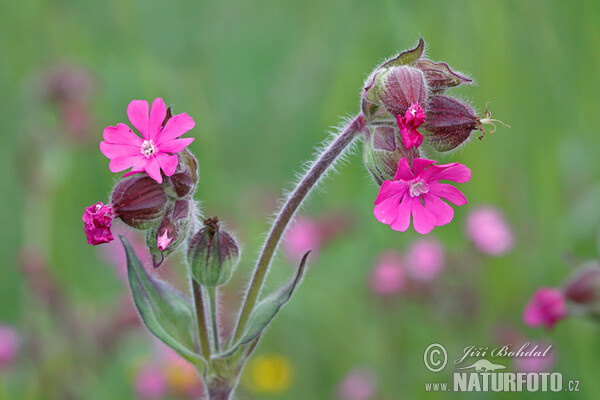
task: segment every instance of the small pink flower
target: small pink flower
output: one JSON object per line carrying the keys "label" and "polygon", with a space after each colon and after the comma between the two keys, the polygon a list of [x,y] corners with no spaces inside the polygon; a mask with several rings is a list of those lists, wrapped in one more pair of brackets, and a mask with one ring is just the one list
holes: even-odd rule
{"label": "small pink flower", "polygon": [[377,264],[373,269],[371,274],[370,283],[371,290],[378,295],[384,296],[396,294],[402,290],[406,284],[406,279],[402,264],[401,257],[396,253],[392,251],[382,253]]}
{"label": "small pink flower", "polygon": [[130,122],[141,134],[142,138],[136,135],[126,124],[120,123],[116,127],[110,126],[104,130],[104,140],[100,144],[101,151],[110,161],[109,167],[112,172],[119,172],[131,167],[131,171],[124,176],[144,171],[153,179],[162,184],[161,170],[168,176],[173,176],[178,164],[178,158],[174,154],[180,152],[193,142],[194,138],[177,139],[195,126],[195,122],[185,112],[169,118],[164,124],[167,114],[167,109],[162,99],[158,98],[153,101],[150,111],[147,100],[134,100],[129,105],[127,111]]}
{"label": "small pink flower", "polygon": [[400,113],[397,117],[397,122],[404,146],[408,149],[415,147],[419,147],[422,143],[423,139],[423,135],[418,132],[417,129],[425,120],[425,114],[419,103],[413,103],[407,110],[403,117]]}
{"label": "small pink flower", "polygon": [[478,250],[482,253],[490,255],[500,255],[509,251],[513,244],[513,237],[510,229],[502,215],[497,209],[487,206],[471,211],[466,220],[466,230],[468,236]]}
{"label": "small pink flower", "polygon": [[157,242],[157,246],[160,251],[163,252],[168,248],[173,239],[173,238],[168,236],[169,232],[166,228],[164,232],[161,236],[158,237]]}
{"label": "small pink flower", "polygon": [[[541,373],[550,371],[555,362],[554,347],[552,347],[548,352],[545,357],[540,355],[536,355],[513,357],[513,368],[516,372],[531,373],[529,372]],[[550,345],[550,343],[544,342],[537,343],[532,341],[529,346],[524,349],[525,353],[537,347],[536,351],[543,353]],[[513,347],[519,348],[521,345]]]}
{"label": "small pink flower", "polygon": [[20,342],[19,336],[15,330],[11,327],[7,325],[0,325],[0,368],[5,368],[11,366],[16,358]]}
{"label": "small pink flower", "polygon": [[376,391],[376,384],[372,371],[360,368],[352,371],[340,382],[337,392],[337,398],[340,400],[368,400],[372,399]]}
{"label": "small pink flower", "polygon": [[306,252],[310,250],[312,251],[311,258],[319,251],[323,241],[323,236],[320,224],[314,219],[302,217],[296,217],[285,236],[285,240],[283,242],[283,249],[291,260],[294,262],[299,261]]}
{"label": "small pink flower", "polygon": [[559,289],[546,287],[538,289],[528,303],[523,314],[523,320],[525,324],[531,327],[537,327],[543,325],[548,329],[552,329],[556,322],[563,319],[567,316],[567,312],[565,300],[563,293]]}
{"label": "small pink flower", "polygon": [[150,364],[146,364],[140,368],[135,379],[135,391],[138,397],[143,400],[157,400],[162,398],[166,395],[168,388],[167,380],[162,370]]}
{"label": "small pink flower", "polygon": [[407,269],[410,274],[415,280],[424,282],[433,280],[444,268],[444,248],[438,240],[431,238],[427,238],[418,240],[412,243],[406,255],[406,261]]}
{"label": "small pink flower", "polygon": [[101,201],[95,204],[86,208],[82,218],[85,224],[84,230],[86,234],[89,244],[96,245],[103,243],[107,243],[114,240],[113,236],[111,232],[111,227],[114,216],[113,208],[109,205],[104,205]]}
{"label": "small pink flower", "polygon": [[380,189],[375,203],[374,214],[378,221],[389,225],[393,229],[399,231],[406,231],[410,224],[412,214],[414,229],[421,234],[427,234],[436,226],[441,226],[449,223],[453,218],[454,212],[451,206],[441,200],[443,198],[458,206],[466,205],[467,201],[464,195],[457,189],[451,185],[438,182],[442,180],[448,180],[460,183],[470,181],[471,171],[463,165],[458,163],[446,164],[434,166],[435,161],[417,158],[413,162],[414,174],[405,158],[401,158],[397,171],[392,181],[384,181]]}

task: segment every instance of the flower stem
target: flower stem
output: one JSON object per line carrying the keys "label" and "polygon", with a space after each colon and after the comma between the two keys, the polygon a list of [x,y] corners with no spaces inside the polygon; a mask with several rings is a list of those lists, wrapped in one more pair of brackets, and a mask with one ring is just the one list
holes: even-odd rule
{"label": "flower stem", "polygon": [[195,305],[199,337],[202,353],[203,357],[210,363],[210,355],[211,355],[208,335],[208,331],[206,323],[206,318],[201,285],[192,278],[193,297]]}
{"label": "flower stem", "polygon": [[209,287],[208,289],[210,301],[210,309],[211,313],[212,329],[214,349],[215,353],[220,353],[219,336],[218,327],[217,312],[216,310],[217,304],[216,287]]}
{"label": "flower stem", "polygon": [[347,148],[364,126],[364,117],[360,115],[349,122],[343,130],[321,153],[313,163],[289,196],[280,210],[263,246],[241,308],[232,340],[234,342],[241,337],[245,326],[258,298],[273,256],[287,226],[299,207],[320,179]]}

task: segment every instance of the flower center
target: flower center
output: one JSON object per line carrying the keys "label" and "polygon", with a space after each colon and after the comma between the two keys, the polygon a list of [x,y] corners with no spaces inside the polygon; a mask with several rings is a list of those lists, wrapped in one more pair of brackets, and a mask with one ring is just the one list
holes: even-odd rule
{"label": "flower center", "polygon": [[152,140],[145,140],[142,144],[141,149],[141,153],[147,158],[148,158],[157,151],[154,144]]}
{"label": "flower center", "polygon": [[409,183],[409,195],[412,197],[416,197],[429,192],[429,187],[427,183],[421,180],[414,180]]}

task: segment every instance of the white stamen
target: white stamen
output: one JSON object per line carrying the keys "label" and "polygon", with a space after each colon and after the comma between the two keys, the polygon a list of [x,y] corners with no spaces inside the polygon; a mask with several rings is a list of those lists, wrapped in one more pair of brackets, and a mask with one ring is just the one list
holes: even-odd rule
{"label": "white stamen", "polygon": [[409,194],[412,197],[416,197],[429,192],[429,187],[427,183],[421,180],[410,181]]}
{"label": "white stamen", "polygon": [[141,153],[147,158],[148,158],[157,151],[154,145],[152,140],[145,140],[142,144],[141,149]]}

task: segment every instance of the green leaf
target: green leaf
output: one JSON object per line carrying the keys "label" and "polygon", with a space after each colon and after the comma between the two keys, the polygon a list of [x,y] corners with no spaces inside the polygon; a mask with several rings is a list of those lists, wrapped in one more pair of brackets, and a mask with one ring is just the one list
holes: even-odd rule
{"label": "green leaf", "polygon": [[196,335],[194,309],[189,299],[183,294],[175,289],[165,282],[151,277],[142,265],[126,238],[120,235],[127,257],[127,266],[129,281],[135,304],[146,327],[159,339],[184,358],[193,364],[203,373],[207,366],[206,362],[196,351],[198,341]]}
{"label": "green leaf", "polygon": [[257,342],[256,340],[260,335],[264,329],[273,319],[281,308],[290,298],[301,279],[303,275],[307,258],[310,253],[310,251],[303,256],[297,272],[293,280],[286,285],[283,289],[267,297],[258,304],[252,312],[249,318],[244,332],[242,336],[230,349],[223,353],[215,357],[218,358],[226,358],[235,355],[239,348],[248,344],[253,347]]}

